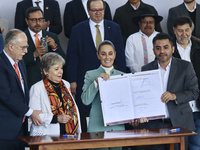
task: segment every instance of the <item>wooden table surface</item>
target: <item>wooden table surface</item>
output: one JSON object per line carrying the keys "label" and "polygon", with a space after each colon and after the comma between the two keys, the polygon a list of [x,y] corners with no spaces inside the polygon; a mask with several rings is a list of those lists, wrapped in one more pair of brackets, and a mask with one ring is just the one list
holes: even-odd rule
{"label": "wooden table surface", "polygon": [[173,147],[174,143],[180,143],[181,148],[179,149],[184,150],[185,150],[184,136],[196,135],[196,133],[183,128],[182,129],[181,127],[179,132],[175,132],[171,133],[168,131],[175,128],[159,128],[155,129],[137,129],[133,130],[117,131],[102,132],[92,133],[79,133],[76,138],[68,138],[61,136],[63,135],[57,136],[37,136],[33,137],[29,136],[25,137],[18,137],[25,142],[30,146],[30,150],[54,150],[77,149],[83,149],[98,148],[111,147],[134,146],[148,145],[165,144],[170,144],[170,150],[173,150]]}

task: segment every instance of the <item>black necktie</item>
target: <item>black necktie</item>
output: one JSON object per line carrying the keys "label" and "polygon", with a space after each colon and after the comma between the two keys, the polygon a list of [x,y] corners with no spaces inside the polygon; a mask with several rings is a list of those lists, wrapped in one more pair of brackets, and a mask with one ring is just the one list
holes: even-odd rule
{"label": "black necktie", "polygon": [[35,4],[36,2],[37,7],[41,7],[39,5],[40,1],[36,1]]}

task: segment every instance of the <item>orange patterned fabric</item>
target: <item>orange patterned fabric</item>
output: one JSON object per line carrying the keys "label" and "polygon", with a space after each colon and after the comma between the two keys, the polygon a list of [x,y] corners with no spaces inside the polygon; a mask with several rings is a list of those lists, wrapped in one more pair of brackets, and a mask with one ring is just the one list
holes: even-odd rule
{"label": "orange patterned fabric", "polygon": [[[55,115],[63,114],[67,114],[71,116],[71,118],[65,125],[66,134],[67,133],[71,133],[69,134],[76,133],[76,132],[79,126],[78,121],[77,112],[75,104],[68,90],[65,86],[62,80],[61,81],[59,84],[60,86],[62,99],[63,99],[63,105],[62,102],[61,102],[59,97],[55,91],[53,86],[46,77],[43,80],[45,86],[50,102],[52,113]],[[62,104],[64,107],[64,110],[62,106]]]}

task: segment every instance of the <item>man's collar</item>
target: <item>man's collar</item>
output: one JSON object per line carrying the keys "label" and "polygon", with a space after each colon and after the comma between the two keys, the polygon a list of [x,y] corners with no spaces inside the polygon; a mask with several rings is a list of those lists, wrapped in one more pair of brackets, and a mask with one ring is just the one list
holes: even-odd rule
{"label": "man's collar", "polygon": [[104,18],[100,23],[96,23],[90,19],[89,20],[89,24],[93,26],[95,26],[97,24],[101,26],[104,26]]}
{"label": "man's collar", "polygon": [[195,1],[194,9],[192,10],[190,10],[185,2],[184,3],[184,4],[186,8],[189,12],[194,12],[196,9],[196,3]]}
{"label": "man's collar", "polygon": [[[29,27],[28,29],[30,33],[31,37],[35,37],[34,36],[36,33],[31,30],[30,29]],[[42,31],[41,29],[40,32],[37,33],[42,36]]]}
{"label": "man's collar", "polygon": [[131,7],[135,10],[137,10],[140,6],[141,2],[140,0],[139,6],[138,4],[137,8],[130,3]]}

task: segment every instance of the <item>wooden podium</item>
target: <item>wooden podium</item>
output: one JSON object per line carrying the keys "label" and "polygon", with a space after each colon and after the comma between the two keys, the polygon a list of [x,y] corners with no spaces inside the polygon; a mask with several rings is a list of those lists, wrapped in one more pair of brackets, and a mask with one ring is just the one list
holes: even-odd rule
{"label": "wooden podium", "polygon": [[174,143],[180,143],[180,150],[185,150],[185,141],[184,136],[196,135],[197,133],[188,130],[181,127],[179,132],[175,132],[171,133],[168,131],[175,128],[158,128],[156,129],[138,129],[134,130],[116,131],[103,132],[91,133],[83,133],[77,134],[77,138],[68,138],[61,136],[63,135],[57,136],[39,136],[33,137],[29,136],[25,137],[19,137],[22,141],[26,142],[30,146],[30,150],[59,150],[80,149],[103,148],[108,147],[112,147],[135,146],[149,145],[166,144],[170,144],[170,150],[174,150]]}

